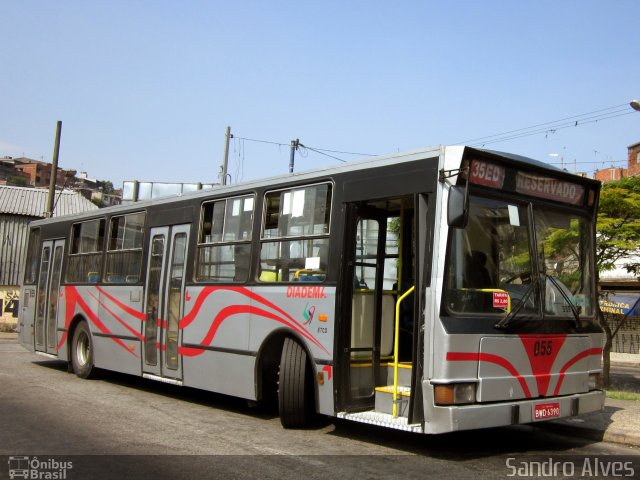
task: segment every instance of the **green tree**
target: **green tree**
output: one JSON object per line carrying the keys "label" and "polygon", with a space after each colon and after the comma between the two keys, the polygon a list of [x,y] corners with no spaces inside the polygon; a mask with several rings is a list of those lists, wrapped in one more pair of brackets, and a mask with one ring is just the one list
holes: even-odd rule
{"label": "green tree", "polygon": [[[631,177],[615,182],[611,182],[603,185],[600,199],[596,232],[596,261],[598,273],[614,269],[617,262],[622,264],[627,271],[636,275],[640,274],[640,177]],[[599,309],[600,322],[605,332],[606,338],[603,355],[603,379],[605,387],[609,385],[610,355],[613,338],[622,324],[619,319],[605,317]]]}
{"label": "green tree", "polygon": [[98,188],[101,188],[103,193],[106,194],[110,194],[114,191],[114,187],[112,182],[110,181],[103,181],[99,180],[95,183],[97,183]]}
{"label": "green tree", "polygon": [[636,274],[640,273],[640,223],[640,177],[630,177],[617,182],[605,183],[602,189],[598,213],[596,248],[596,254],[598,271],[601,272],[613,269],[617,261],[622,261],[624,268],[630,273]]}
{"label": "green tree", "polygon": [[19,186],[24,187],[29,186],[27,179],[23,177],[18,176],[14,176],[9,179],[9,184],[13,186]]}

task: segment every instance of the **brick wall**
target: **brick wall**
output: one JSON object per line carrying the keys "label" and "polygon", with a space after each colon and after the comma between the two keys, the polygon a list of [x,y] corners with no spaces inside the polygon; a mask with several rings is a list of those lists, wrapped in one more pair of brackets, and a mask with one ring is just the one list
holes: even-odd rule
{"label": "brick wall", "polygon": [[594,178],[604,183],[612,181],[617,181],[628,176],[627,173],[627,169],[623,168],[615,167],[610,167],[610,168],[599,170],[594,171]]}
{"label": "brick wall", "polygon": [[628,176],[636,176],[640,175],[640,143],[633,145],[628,148]]}

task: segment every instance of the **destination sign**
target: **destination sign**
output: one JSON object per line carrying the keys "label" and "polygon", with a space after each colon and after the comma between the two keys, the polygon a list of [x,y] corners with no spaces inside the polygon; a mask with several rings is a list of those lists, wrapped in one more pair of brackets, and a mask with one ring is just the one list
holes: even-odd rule
{"label": "destination sign", "polygon": [[469,177],[469,182],[476,184],[496,188],[502,188],[504,183],[505,175],[505,167],[481,160],[474,159],[471,163],[471,167]]}
{"label": "destination sign", "polygon": [[528,173],[518,172],[516,178],[516,191],[523,194],[576,205],[582,204],[584,196],[584,187],[573,183],[567,182],[553,178],[534,175]]}
{"label": "destination sign", "polygon": [[468,178],[469,183],[485,187],[520,193],[524,195],[576,205],[582,205],[585,197],[585,187],[579,184],[541,175],[502,165],[480,158],[473,158],[470,163]]}

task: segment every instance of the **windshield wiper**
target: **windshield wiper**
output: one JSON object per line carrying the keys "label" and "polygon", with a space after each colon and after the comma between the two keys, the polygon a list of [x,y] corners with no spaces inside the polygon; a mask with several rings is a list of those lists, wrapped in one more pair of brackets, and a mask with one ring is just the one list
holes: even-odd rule
{"label": "windshield wiper", "polygon": [[505,329],[513,322],[520,311],[531,295],[534,290],[534,283],[532,282],[527,290],[516,307],[502,319],[495,324],[494,323],[494,327],[500,329]]}
{"label": "windshield wiper", "polygon": [[579,314],[573,303],[571,301],[568,296],[563,290],[557,280],[553,277],[549,275],[545,274],[545,277],[549,279],[555,287],[560,293],[569,306],[573,314],[575,322],[577,328],[580,328],[581,326]]}

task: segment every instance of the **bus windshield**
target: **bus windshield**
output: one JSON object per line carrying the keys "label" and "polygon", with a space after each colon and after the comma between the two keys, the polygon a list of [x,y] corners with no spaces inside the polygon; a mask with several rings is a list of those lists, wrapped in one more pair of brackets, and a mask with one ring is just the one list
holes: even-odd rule
{"label": "bus windshield", "polygon": [[545,320],[568,319],[577,323],[593,316],[592,287],[593,269],[591,253],[593,247],[591,237],[592,227],[589,220],[571,210],[519,201],[483,198],[471,195],[470,200],[469,220],[466,228],[452,230],[448,253],[448,264],[446,277],[445,304],[449,312],[454,315],[492,316],[497,318],[498,326],[503,326],[513,318]]}

